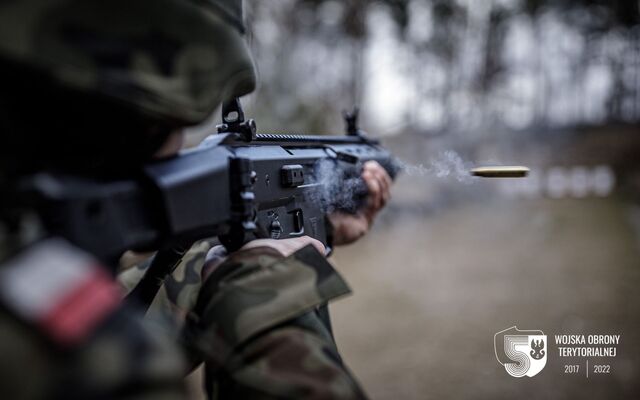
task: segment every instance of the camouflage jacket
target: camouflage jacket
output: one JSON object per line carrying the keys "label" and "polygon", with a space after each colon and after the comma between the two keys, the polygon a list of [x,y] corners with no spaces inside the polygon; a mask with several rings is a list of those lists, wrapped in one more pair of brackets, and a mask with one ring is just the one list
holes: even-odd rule
{"label": "camouflage jacket", "polygon": [[4,361],[0,369],[0,394],[7,399],[106,399],[125,397],[139,399],[183,399],[185,394],[181,376],[185,364],[182,355],[165,334],[144,322],[137,314],[121,306],[122,291],[107,272],[90,256],[60,239],[42,239],[18,252],[10,251],[0,239],[0,254],[5,256],[0,264],[0,351]]}
{"label": "camouflage jacket", "polygon": [[[0,348],[4,361],[0,371],[0,392],[10,399],[71,398],[185,398],[183,377],[188,368],[184,358],[193,365],[205,361],[207,392],[214,398],[362,398],[363,394],[339,357],[327,328],[317,315],[317,307],[332,298],[347,292],[348,288],[327,262],[309,247],[287,258],[267,249],[258,249],[233,255],[201,285],[195,274],[202,266],[205,242],[196,245],[164,289],[168,303],[176,310],[179,302],[191,307],[178,337],[182,352],[169,336],[173,331],[151,319],[143,320],[137,312],[121,305],[122,292],[92,257],[61,239],[43,239],[17,253],[4,258],[0,265]],[[189,286],[193,289],[188,295],[184,288]]]}
{"label": "camouflage jacket", "polygon": [[[160,313],[168,314],[181,329],[180,339],[192,366],[204,360],[206,392],[212,398],[363,398],[364,394],[344,365],[337,351],[330,329],[321,315],[321,307],[331,299],[349,292],[348,287],[327,261],[309,246],[286,258],[270,248],[258,248],[233,254],[203,283],[201,278],[206,256],[212,245],[212,241],[200,241],[193,246],[167,281],[154,301],[149,314]],[[145,263],[138,263],[135,267],[125,268],[119,275],[119,281],[130,291],[144,273]]]}

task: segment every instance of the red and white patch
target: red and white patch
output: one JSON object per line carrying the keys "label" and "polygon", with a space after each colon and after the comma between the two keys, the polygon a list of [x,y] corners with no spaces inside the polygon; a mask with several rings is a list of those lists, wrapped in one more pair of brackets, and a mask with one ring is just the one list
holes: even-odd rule
{"label": "red and white patch", "polygon": [[117,307],[121,300],[122,294],[116,283],[112,279],[92,257],[61,239],[49,239],[36,244],[9,261],[0,268],[0,297],[3,303],[20,317],[39,326],[52,339],[63,344],[72,344],[84,338]]}

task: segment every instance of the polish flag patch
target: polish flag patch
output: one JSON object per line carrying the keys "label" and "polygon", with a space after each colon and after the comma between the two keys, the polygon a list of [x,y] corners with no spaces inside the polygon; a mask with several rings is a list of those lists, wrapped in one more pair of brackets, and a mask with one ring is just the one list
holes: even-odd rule
{"label": "polish flag patch", "polygon": [[86,337],[109,315],[119,306],[122,296],[120,288],[95,259],[62,239],[55,238],[45,240],[30,247],[7,262],[0,269],[0,297],[3,303],[19,317],[37,326],[49,337],[60,344],[69,345],[77,343]]}

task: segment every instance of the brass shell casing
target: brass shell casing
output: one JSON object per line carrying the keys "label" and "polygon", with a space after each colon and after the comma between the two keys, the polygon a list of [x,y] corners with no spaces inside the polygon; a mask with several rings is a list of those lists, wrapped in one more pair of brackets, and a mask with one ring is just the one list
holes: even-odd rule
{"label": "brass shell casing", "polygon": [[488,167],[480,167],[474,168],[470,171],[471,175],[479,177],[492,178],[519,178],[526,177],[530,172],[529,168],[522,166],[492,166]]}

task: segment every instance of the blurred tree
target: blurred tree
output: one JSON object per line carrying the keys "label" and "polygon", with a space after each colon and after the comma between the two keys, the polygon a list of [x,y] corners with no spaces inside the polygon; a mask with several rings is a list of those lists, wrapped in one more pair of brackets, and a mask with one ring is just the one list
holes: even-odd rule
{"label": "blurred tree", "polygon": [[[379,78],[382,60],[370,58],[370,52],[384,36],[389,58],[410,57],[397,63],[395,73],[413,84],[397,89],[413,93],[414,105],[407,108],[419,116],[429,107],[443,110],[430,123],[431,128],[441,130],[476,128],[480,125],[522,128],[532,125],[560,125],[604,122],[615,120],[638,122],[640,118],[640,4],[637,0],[439,0],[282,0],[277,4],[250,0],[248,4],[252,45],[256,54],[262,84],[253,111],[264,126],[290,126],[296,129],[318,130],[341,129],[339,111],[355,103],[362,103],[372,81]],[[392,37],[376,34],[381,28],[379,14],[384,14],[393,27]]]}

